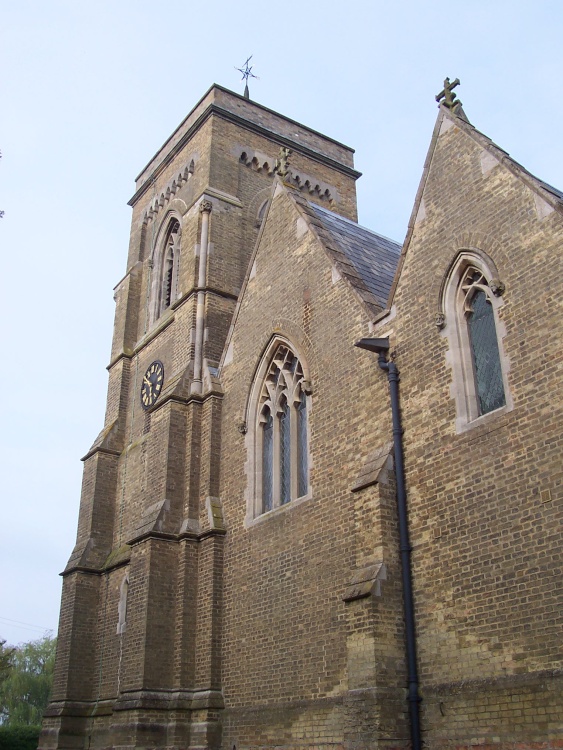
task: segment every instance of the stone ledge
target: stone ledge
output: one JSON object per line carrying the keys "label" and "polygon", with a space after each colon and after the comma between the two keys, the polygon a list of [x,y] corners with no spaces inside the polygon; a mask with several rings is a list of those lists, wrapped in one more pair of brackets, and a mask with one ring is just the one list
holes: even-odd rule
{"label": "stone ledge", "polygon": [[224,708],[224,699],[221,691],[217,690],[135,690],[131,691],[123,691],[113,705],[113,712],[143,709],[162,710],[198,710],[211,708],[220,709]]}

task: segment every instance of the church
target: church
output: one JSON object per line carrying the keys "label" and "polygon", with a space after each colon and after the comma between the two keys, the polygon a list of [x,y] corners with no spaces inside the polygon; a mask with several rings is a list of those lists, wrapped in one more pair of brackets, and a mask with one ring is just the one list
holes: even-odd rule
{"label": "church", "polygon": [[563,485],[563,193],[535,177],[469,122],[447,78],[403,246],[358,225],[353,149],[218,85],[213,85],[139,174],[131,200],[132,224],[125,274],[115,287],[116,308],[104,426],[85,457],[77,539],[65,569],[54,685],[39,744],[40,750],[157,750],[341,750],[445,748],[549,749],[563,747],[561,616]]}

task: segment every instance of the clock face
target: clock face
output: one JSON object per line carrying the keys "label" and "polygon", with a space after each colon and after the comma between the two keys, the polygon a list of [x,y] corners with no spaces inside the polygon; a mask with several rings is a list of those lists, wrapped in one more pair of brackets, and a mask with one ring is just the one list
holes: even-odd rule
{"label": "clock face", "polygon": [[149,367],[144,375],[141,387],[141,401],[142,405],[145,410],[153,406],[160,394],[163,385],[164,377],[164,368],[162,362],[155,360]]}

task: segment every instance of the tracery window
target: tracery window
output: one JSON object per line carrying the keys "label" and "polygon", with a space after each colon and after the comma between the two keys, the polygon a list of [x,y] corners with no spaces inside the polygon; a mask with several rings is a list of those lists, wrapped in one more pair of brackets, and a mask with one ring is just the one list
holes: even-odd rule
{"label": "tracery window", "polygon": [[455,400],[457,413],[456,430],[462,432],[471,427],[481,417],[498,410],[512,407],[507,381],[508,362],[503,350],[504,325],[499,318],[499,311],[503,304],[502,295],[505,287],[498,279],[496,268],[490,258],[480,250],[459,252],[443,284],[437,324],[449,342],[448,359],[453,371],[452,394]]}
{"label": "tracery window", "polygon": [[258,400],[256,434],[257,465],[260,469],[261,481],[255,483],[258,500],[256,514],[265,513],[306,495],[309,488],[308,430],[307,419],[307,395],[308,385],[305,379],[302,365],[294,352],[286,344],[278,344],[263,381]]}

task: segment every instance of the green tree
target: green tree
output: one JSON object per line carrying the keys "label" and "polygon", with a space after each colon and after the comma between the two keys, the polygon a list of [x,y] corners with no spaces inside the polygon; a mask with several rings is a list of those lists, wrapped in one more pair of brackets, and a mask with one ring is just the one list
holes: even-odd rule
{"label": "green tree", "polygon": [[[12,649],[7,664],[7,668],[2,674],[8,673],[4,679],[0,678],[0,723],[6,726],[40,725],[43,713],[48,703],[52,684],[56,639],[46,636],[41,639],[23,644]],[[7,652],[4,641],[1,646],[0,655],[0,670],[2,670],[2,658]]]}
{"label": "green tree", "polygon": [[6,645],[6,641],[0,638],[0,684],[8,677],[12,666],[12,659],[15,649]]}

